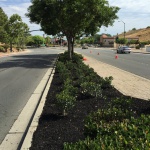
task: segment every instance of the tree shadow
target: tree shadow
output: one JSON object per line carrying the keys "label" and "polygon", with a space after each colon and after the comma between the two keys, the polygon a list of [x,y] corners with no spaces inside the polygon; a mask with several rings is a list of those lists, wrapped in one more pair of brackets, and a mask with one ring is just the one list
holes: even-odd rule
{"label": "tree shadow", "polygon": [[4,69],[16,67],[31,68],[48,68],[53,67],[57,58],[58,54],[34,54],[32,55],[15,55],[8,58],[10,59],[6,60],[3,60],[0,64],[0,69]]}

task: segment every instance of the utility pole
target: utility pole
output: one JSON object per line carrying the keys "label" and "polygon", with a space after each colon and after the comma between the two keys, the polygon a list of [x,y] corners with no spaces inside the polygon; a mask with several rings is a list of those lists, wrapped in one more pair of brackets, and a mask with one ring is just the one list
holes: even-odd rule
{"label": "utility pole", "polygon": [[124,25],[124,41],[125,39],[125,21],[124,23],[121,19],[120,21],[117,22],[122,22]]}

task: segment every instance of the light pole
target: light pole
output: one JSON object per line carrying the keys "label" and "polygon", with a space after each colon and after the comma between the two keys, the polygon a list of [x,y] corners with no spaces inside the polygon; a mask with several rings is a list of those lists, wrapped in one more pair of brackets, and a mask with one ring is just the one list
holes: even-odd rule
{"label": "light pole", "polygon": [[121,19],[120,21],[117,22],[122,22],[124,25],[124,41],[125,39],[125,21],[124,23]]}

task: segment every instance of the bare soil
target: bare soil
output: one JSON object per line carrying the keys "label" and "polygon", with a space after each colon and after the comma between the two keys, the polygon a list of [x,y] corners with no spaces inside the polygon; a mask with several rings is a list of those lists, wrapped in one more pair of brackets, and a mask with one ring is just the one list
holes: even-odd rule
{"label": "bare soil", "polygon": [[[139,29],[127,31],[126,33],[126,37],[129,38],[133,38],[138,37],[140,42],[142,42],[149,41],[150,37],[150,28],[146,28],[148,27],[140,29]],[[120,34],[119,33],[119,37],[123,37],[124,35],[124,33]]]}

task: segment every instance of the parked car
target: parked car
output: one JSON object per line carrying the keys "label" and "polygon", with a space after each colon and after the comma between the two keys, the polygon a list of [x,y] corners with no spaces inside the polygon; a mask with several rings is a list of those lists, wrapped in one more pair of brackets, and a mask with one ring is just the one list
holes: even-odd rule
{"label": "parked car", "polygon": [[83,49],[88,49],[88,46],[87,45],[83,45],[82,48]]}
{"label": "parked car", "polygon": [[131,52],[131,48],[127,46],[121,46],[117,49],[117,53],[130,53]]}
{"label": "parked car", "polygon": [[90,44],[87,44],[88,47],[92,47],[94,45]]}

